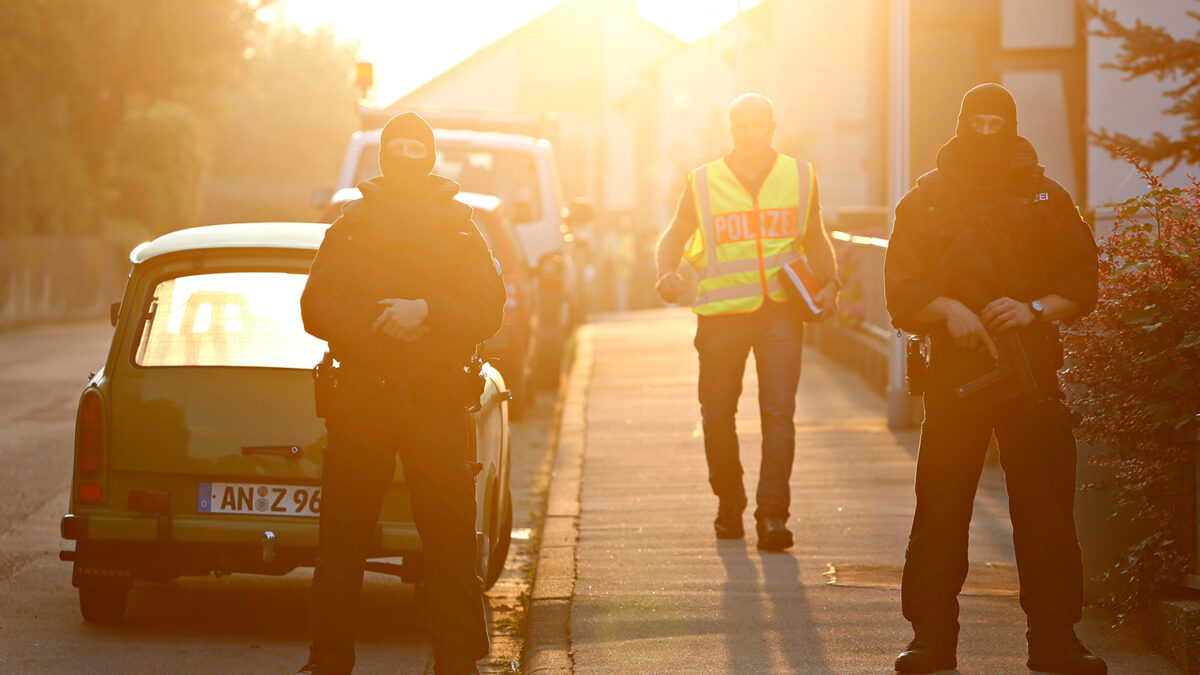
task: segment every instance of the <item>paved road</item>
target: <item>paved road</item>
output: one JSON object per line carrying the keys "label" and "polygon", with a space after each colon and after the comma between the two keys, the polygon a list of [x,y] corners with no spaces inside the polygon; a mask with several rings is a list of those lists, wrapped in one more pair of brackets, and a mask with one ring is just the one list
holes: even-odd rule
{"label": "paved road", "polygon": [[[56,557],[66,543],[58,538],[58,519],[67,508],[76,402],[89,373],[98,369],[108,349],[112,328],[101,322],[53,325],[0,333],[0,672],[213,673],[291,673],[306,658],[308,589],[312,571],[302,569],[280,578],[240,575],[221,578],[184,578],[170,584],[139,584],[131,594],[127,620],[111,626],[85,625],[78,612],[76,591],[71,587],[71,566]],[[419,673],[432,671],[429,642],[412,588],[391,577],[369,574],[364,590],[358,672]],[[541,502],[554,396],[543,393],[523,421],[513,424],[513,493],[517,537],[528,529]],[[493,627],[493,656],[484,671],[501,672],[518,653],[519,597],[527,587],[525,540],[518,538],[509,557],[509,567],[489,597]]]}

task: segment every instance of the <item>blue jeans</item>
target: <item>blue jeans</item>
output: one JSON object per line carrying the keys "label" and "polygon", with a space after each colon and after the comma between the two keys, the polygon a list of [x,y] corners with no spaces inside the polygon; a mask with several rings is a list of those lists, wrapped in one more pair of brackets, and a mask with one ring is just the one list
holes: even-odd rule
{"label": "blue jeans", "polygon": [[752,349],[755,355],[758,379],[758,398],[763,441],[755,518],[788,518],[790,502],[789,482],[794,458],[795,438],[794,413],[801,366],[803,339],[803,324],[786,305],[768,301],[758,310],[748,314],[699,316],[694,344],[699,354],[699,395],[710,486],[720,499],[746,502],[735,419],[747,358]]}

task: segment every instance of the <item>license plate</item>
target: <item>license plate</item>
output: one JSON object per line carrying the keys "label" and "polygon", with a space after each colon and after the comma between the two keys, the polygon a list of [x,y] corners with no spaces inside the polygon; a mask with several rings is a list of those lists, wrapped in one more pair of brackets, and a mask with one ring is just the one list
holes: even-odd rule
{"label": "license plate", "polygon": [[321,488],[316,486],[297,486],[266,484],[234,483],[213,483],[199,483],[197,509],[201,513],[242,514],[317,517],[320,512]]}

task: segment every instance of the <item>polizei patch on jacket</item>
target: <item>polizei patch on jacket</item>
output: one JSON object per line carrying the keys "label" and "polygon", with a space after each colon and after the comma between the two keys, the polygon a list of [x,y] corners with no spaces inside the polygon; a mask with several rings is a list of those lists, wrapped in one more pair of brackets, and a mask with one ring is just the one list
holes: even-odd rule
{"label": "polizei patch on jacket", "polygon": [[758,239],[781,238],[794,238],[798,236],[797,227],[799,208],[780,208],[728,213],[715,215],[713,219],[715,237],[717,245]]}

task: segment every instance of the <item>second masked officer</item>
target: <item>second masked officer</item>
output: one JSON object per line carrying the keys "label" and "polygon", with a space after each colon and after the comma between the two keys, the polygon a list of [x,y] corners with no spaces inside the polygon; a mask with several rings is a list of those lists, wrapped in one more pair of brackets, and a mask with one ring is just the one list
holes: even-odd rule
{"label": "second masked officer", "polygon": [[1028,666],[1033,670],[1072,675],[1103,675],[1107,667],[1078,641],[1072,627],[1081,617],[1083,582],[1080,550],[1073,518],[1077,444],[1057,376],[1063,357],[1056,324],[1090,312],[1098,300],[1097,246],[1066,190],[1045,175],[1032,144],[1017,133],[1017,107],[1010,93],[998,84],[983,84],[967,92],[962,100],[956,135],[938,152],[936,164],[899,203],[885,263],[887,305],[896,327],[930,337],[931,351],[915,480],[916,506],[902,579],[902,609],[916,636],[894,664],[900,673],[926,673],[955,668],[959,628],[957,596],[967,576],[969,529],[974,499],[990,438],[995,434],[1006,481],[1020,587],[1020,603],[1028,618]]}
{"label": "second masked officer", "polygon": [[[353,667],[355,626],[365,560],[387,488],[393,480],[397,453],[403,464],[414,520],[422,541],[436,674],[472,673],[489,650],[483,603],[483,584],[476,571],[476,513],[474,472],[468,462],[468,418],[472,385],[462,379],[476,347],[501,327],[505,291],[499,270],[471,218],[470,208],[453,199],[459,188],[454,182],[431,174],[435,150],[432,129],[419,116],[409,113],[394,118],[382,129],[379,159],[383,176],[359,184],[364,199],[348,204],[326,235],[313,264],[301,302],[305,329],[328,342],[332,354],[340,363],[336,389],[327,409],[328,448],[324,456],[319,551],[312,589],[313,635],[308,670],[318,673],[349,673]],[[482,388],[472,391],[476,403]]]}
{"label": "second masked officer", "polygon": [[683,283],[677,269],[682,255],[696,268],[700,278],[694,311],[699,315],[694,343],[699,355],[699,397],[710,484],[719,501],[714,527],[717,539],[743,538],[742,512],[747,505],[735,418],[747,358],[752,349],[756,360],[762,433],[762,456],[756,497],[757,547],[775,552],[793,546],[793,536],[786,526],[790,504],[790,482],[795,446],[794,411],[801,366],[804,324],[788,302],[780,269],[805,254],[822,287],[816,298],[826,318],[834,313],[840,286],[832,247],[821,219],[815,172],[811,164],[776,152],[771,144],[776,124],[771,101],[758,94],[743,94],[729,105],[729,119],[734,151],[690,172],[672,224],[660,238],[657,249],[658,293],[667,303],[679,300]]}

